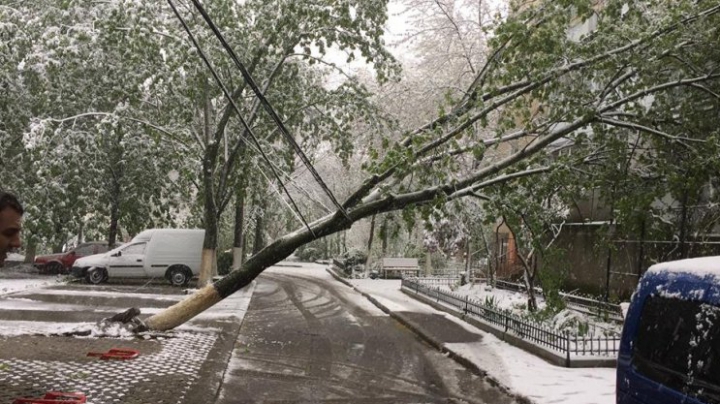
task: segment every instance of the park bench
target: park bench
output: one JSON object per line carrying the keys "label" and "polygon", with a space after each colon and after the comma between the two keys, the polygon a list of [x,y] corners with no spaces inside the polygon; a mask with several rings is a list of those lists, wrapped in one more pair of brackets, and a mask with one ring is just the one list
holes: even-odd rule
{"label": "park bench", "polygon": [[384,278],[395,278],[418,277],[420,269],[416,258],[383,258],[381,262],[380,272]]}

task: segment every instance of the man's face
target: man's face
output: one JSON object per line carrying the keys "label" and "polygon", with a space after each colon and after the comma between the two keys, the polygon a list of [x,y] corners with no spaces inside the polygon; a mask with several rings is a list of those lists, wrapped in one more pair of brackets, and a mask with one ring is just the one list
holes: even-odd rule
{"label": "man's face", "polygon": [[11,208],[5,208],[0,213],[0,266],[3,266],[8,253],[12,250],[19,248],[21,245],[20,236],[22,215],[18,212]]}

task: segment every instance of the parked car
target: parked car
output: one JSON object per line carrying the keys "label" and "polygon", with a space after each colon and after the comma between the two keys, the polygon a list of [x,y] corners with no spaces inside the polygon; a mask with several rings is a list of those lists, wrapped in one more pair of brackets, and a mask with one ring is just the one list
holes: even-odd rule
{"label": "parked car", "polygon": [[4,266],[7,267],[15,266],[23,264],[26,256],[16,253],[8,253],[5,262]]}
{"label": "parked car", "polygon": [[106,253],[82,258],[75,261],[72,270],[72,275],[79,278],[84,278],[88,283],[97,284],[104,282],[111,278],[165,278],[172,284],[178,286],[185,285],[195,276],[199,275],[202,250],[205,231],[201,229],[150,229],[140,233],[129,242]]}
{"label": "parked car", "polygon": [[662,263],[652,266],[643,276],[629,306],[623,330],[617,366],[617,404],[720,404],[720,257],[708,257]]}
{"label": "parked car", "polygon": [[34,266],[39,269],[41,274],[65,274],[69,273],[70,269],[78,258],[103,253],[108,251],[108,243],[103,241],[95,241],[82,243],[70,250],[63,253],[43,255],[36,256],[34,260]]}

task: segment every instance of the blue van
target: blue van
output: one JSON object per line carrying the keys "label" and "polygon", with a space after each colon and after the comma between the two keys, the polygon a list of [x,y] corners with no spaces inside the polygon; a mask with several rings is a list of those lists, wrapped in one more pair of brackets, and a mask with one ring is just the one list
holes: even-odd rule
{"label": "blue van", "polygon": [[651,266],[643,276],[629,306],[623,330],[617,366],[617,404],[720,404],[720,257],[708,257],[661,263]]}

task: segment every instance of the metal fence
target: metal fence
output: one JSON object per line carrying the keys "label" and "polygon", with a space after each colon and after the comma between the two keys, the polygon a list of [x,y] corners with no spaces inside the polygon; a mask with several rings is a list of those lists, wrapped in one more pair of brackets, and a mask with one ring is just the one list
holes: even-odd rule
{"label": "metal fence", "polygon": [[409,278],[414,279],[427,286],[451,286],[456,284],[459,282],[459,278],[454,276],[450,277],[437,277]]}
{"label": "metal fence", "polygon": [[423,279],[403,279],[401,286],[427,298],[462,311],[466,314],[493,326],[504,333],[510,333],[524,340],[530,341],[542,347],[561,353],[565,356],[568,367],[571,360],[571,355],[582,356],[598,356],[611,357],[616,356],[619,348],[620,337],[599,335],[595,336],[580,335],[566,331],[560,331],[552,329],[543,324],[522,318],[485,305],[468,297],[441,290],[438,284],[424,284],[429,278]]}

